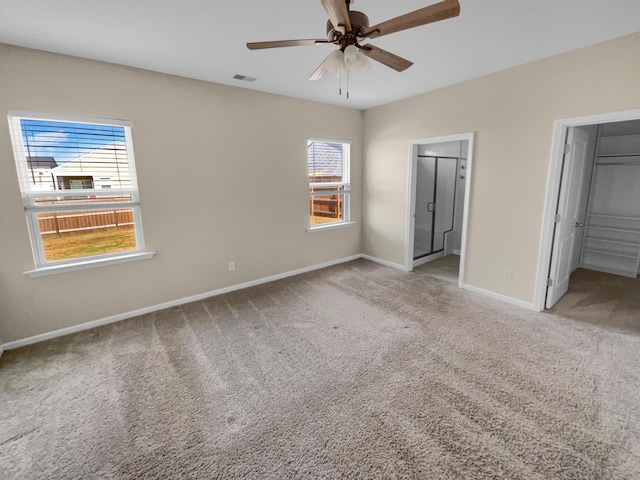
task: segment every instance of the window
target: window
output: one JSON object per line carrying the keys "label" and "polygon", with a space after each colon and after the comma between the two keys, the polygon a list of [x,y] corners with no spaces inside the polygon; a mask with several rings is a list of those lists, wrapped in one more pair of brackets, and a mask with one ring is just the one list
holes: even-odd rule
{"label": "window", "polygon": [[326,225],[349,222],[350,168],[350,143],[326,140],[309,139],[308,144],[308,172],[310,195],[310,222],[311,228],[318,228]]}
{"label": "window", "polygon": [[92,179],[70,179],[70,188],[73,189],[91,189],[93,188],[93,184]]}
{"label": "window", "polygon": [[92,263],[105,263],[124,256],[143,252],[143,245],[138,195],[131,136],[131,123],[115,120],[77,119],[10,111],[9,120],[18,175],[30,234],[36,269]]}

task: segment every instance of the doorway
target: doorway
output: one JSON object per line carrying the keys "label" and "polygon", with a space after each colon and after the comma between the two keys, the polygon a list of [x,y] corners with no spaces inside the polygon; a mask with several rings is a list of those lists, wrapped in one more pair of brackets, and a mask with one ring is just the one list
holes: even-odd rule
{"label": "doorway", "polygon": [[[640,190],[623,190],[624,183],[640,185],[640,179],[629,182],[632,173],[640,170],[640,110],[629,111],[560,120],[556,121],[549,178],[534,302],[534,309],[540,311],[553,306],[568,290],[571,276],[578,267],[625,276],[621,264],[625,266],[627,276],[635,276],[638,272],[640,257],[640,211],[631,211],[640,202],[628,200],[640,194]],[[576,137],[581,145],[575,145]],[[627,222],[637,222],[629,226]],[[617,182],[614,189],[612,181]]]}
{"label": "doorway", "polygon": [[409,272],[416,268],[436,277],[456,282],[460,288],[463,284],[466,240],[467,217],[474,133],[469,133],[416,140],[410,141],[409,176],[409,197],[408,201],[405,267]]}

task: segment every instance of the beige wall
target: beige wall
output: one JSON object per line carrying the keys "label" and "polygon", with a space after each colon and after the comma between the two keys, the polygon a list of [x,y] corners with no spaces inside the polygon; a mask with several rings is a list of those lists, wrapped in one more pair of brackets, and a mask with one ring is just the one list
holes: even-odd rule
{"label": "beige wall", "polygon": [[[408,144],[411,139],[467,132],[477,132],[473,167],[465,283],[532,304],[554,124],[556,119],[640,108],[640,33],[525,65],[370,110],[365,113],[363,244],[363,252],[397,264],[404,264],[407,193]],[[513,269],[513,280],[502,279],[503,268]]]}
{"label": "beige wall", "polygon": [[[133,137],[141,198],[144,233],[147,249],[157,251],[155,259],[35,278],[22,274],[34,266],[6,121],[0,123],[0,337],[7,342],[285,272],[360,253],[361,208],[362,112],[70,57],[0,45],[0,111],[15,110],[133,120]],[[352,140],[352,217],[358,225],[312,234],[306,232],[309,214],[306,157],[306,141],[309,136]],[[227,272],[227,261],[236,260],[237,271]]]}
{"label": "beige wall", "polygon": [[[471,195],[466,284],[532,303],[554,119],[640,108],[640,34],[636,34],[467,82],[364,112],[346,109],[80,59],[0,45],[0,108],[131,120],[141,194],[144,231],[148,249],[158,252],[151,260],[35,278],[22,275],[33,263],[6,123],[0,131],[0,337],[7,342],[363,252],[400,265],[404,261],[408,152],[408,140],[471,131],[477,132]],[[307,234],[306,140],[309,136],[352,140],[353,227]],[[502,280],[502,268],[513,268],[513,280]],[[238,263],[235,273],[227,273],[227,262],[232,259]]]}

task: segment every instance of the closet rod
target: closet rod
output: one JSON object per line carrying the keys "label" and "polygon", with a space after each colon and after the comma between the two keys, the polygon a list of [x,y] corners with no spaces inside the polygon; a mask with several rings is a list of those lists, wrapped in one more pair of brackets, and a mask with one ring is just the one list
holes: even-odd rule
{"label": "closet rod", "polygon": [[610,165],[614,166],[621,165],[640,165],[640,162],[613,162],[609,163],[597,163],[594,165],[599,166],[606,166]]}

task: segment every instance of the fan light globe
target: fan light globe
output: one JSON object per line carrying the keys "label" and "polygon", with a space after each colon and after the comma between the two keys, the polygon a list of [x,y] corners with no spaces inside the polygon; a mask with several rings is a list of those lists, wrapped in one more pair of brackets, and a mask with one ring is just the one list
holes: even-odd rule
{"label": "fan light globe", "polygon": [[354,45],[351,45],[345,48],[344,53],[339,50],[333,51],[326,59],[323,65],[324,69],[328,72],[338,75],[353,71],[363,71],[370,67],[369,61],[363,53]]}
{"label": "fan light globe", "polygon": [[344,53],[344,63],[346,68],[351,71],[364,71],[370,66],[369,61],[365,55],[354,45],[350,45],[345,48]]}
{"label": "fan light globe", "polygon": [[345,69],[345,65],[343,52],[339,50],[335,50],[327,57],[324,63],[324,67],[328,72],[336,74],[340,73],[341,71]]}

